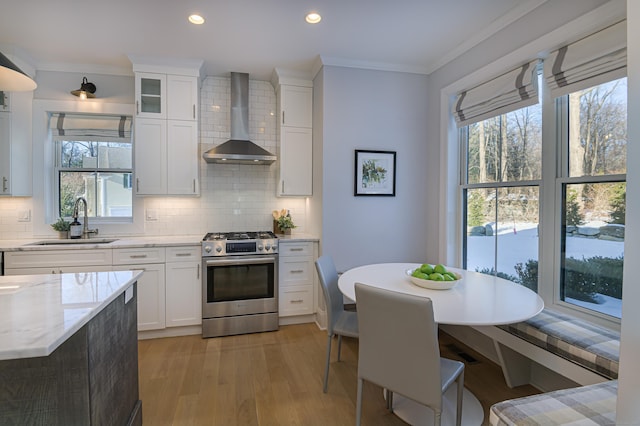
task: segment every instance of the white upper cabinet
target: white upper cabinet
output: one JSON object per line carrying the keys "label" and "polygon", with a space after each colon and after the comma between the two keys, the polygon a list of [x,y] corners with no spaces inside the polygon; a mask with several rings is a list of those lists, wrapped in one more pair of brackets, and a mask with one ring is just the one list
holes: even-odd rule
{"label": "white upper cabinet", "polygon": [[280,115],[280,123],[284,126],[297,127],[312,128],[312,87],[307,87],[280,85],[280,102],[281,106]]}
{"label": "white upper cabinet", "polygon": [[312,168],[313,164],[312,133],[312,118],[313,92],[310,81],[305,85],[279,83],[277,93],[277,102],[279,117],[277,129],[279,140],[279,171],[276,196],[312,196]]}
{"label": "white upper cabinet", "polygon": [[136,91],[136,117],[147,118],[152,118],[163,119],[167,117],[167,75],[154,73],[136,73],[135,83]]}
{"label": "white upper cabinet", "polygon": [[138,195],[167,194],[167,141],[166,120],[139,118],[135,119],[135,167],[136,185],[135,190]]}
{"label": "white upper cabinet", "polygon": [[199,171],[198,142],[199,96],[202,62],[191,62],[187,64],[159,66],[156,61],[138,63],[135,58],[130,58],[134,64],[136,95],[135,138],[134,142],[135,158],[136,190],[137,195],[199,195]]}
{"label": "white upper cabinet", "polygon": [[193,121],[167,120],[167,152],[168,158],[166,174],[167,176],[167,193],[175,195],[196,195],[199,193],[198,180],[199,182],[198,170],[199,156],[198,158],[197,129],[197,123]]}
{"label": "white upper cabinet", "polygon": [[33,92],[14,92],[10,93],[0,92],[0,196],[32,196],[32,108]]}
{"label": "white upper cabinet", "polygon": [[280,182],[279,195],[294,196],[307,196],[311,195],[312,189],[312,129],[308,128],[284,127],[281,129],[280,170]]}
{"label": "white upper cabinet", "polygon": [[198,83],[197,78],[189,76],[173,75],[167,75],[167,97],[169,101],[167,107],[167,118],[173,120],[179,120],[198,121]]}

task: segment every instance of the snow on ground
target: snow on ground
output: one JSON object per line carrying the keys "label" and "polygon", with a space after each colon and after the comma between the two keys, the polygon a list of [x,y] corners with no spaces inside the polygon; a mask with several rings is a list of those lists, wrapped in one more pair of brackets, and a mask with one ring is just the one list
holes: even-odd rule
{"label": "snow on ground", "polygon": [[[518,263],[526,264],[529,259],[538,260],[538,236],[537,223],[501,223],[496,232],[498,241],[496,254],[495,237],[481,236],[469,236],[467,240],[467,269],[472,271],[493,268],[496,255],[498,271],[517,276],[514,266]],[[579,259],[596,256],[613,257],[624,256],[624,243],[620,242],[573,236],[568,236],[566,243],[567,256]],[[605,301],[603,304],[593,304],[570,299],[565,301],[617,317],[621,315],[621,300],[602,295]],[[598,224],[588,224],[589,225],[598,226]]]}

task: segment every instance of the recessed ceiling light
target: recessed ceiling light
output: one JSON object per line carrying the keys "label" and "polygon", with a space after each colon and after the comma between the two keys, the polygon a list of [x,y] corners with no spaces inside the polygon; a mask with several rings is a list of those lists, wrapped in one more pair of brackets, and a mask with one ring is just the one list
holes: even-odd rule
{"label": "recessed ceiling light", "polygon": [[320,22],[322,18],[320,14],[316,12],[311,12],[306,15],[305,20],[306,22],[311,24],[315,24]]}
{"label": "recessed ceiling light", "polygon": [[194,23],[192,24],[200,25],[204,23],[205,21],[205,19],[201,16],[197,14],[193,14],[188,17],[189,22]]}

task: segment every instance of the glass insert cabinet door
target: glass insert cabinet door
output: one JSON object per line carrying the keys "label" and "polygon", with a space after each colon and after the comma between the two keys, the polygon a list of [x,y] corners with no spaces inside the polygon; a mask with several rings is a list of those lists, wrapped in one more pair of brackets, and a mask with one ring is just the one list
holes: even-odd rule
{"label": "glass insert cabinet door", "polygon": [[136,73],[136,114],[138,117],[157,118],[166,118],[166,75],[162,74],[146,73]]}

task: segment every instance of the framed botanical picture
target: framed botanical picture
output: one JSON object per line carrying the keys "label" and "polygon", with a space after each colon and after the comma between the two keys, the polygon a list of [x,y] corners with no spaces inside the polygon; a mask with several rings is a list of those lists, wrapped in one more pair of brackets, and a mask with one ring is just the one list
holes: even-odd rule
{"label": "framed botanical picture", "polygon": [[395,183],[396,151],[381,151],[355,150],[355,181],[354,196],[395,196]]}

